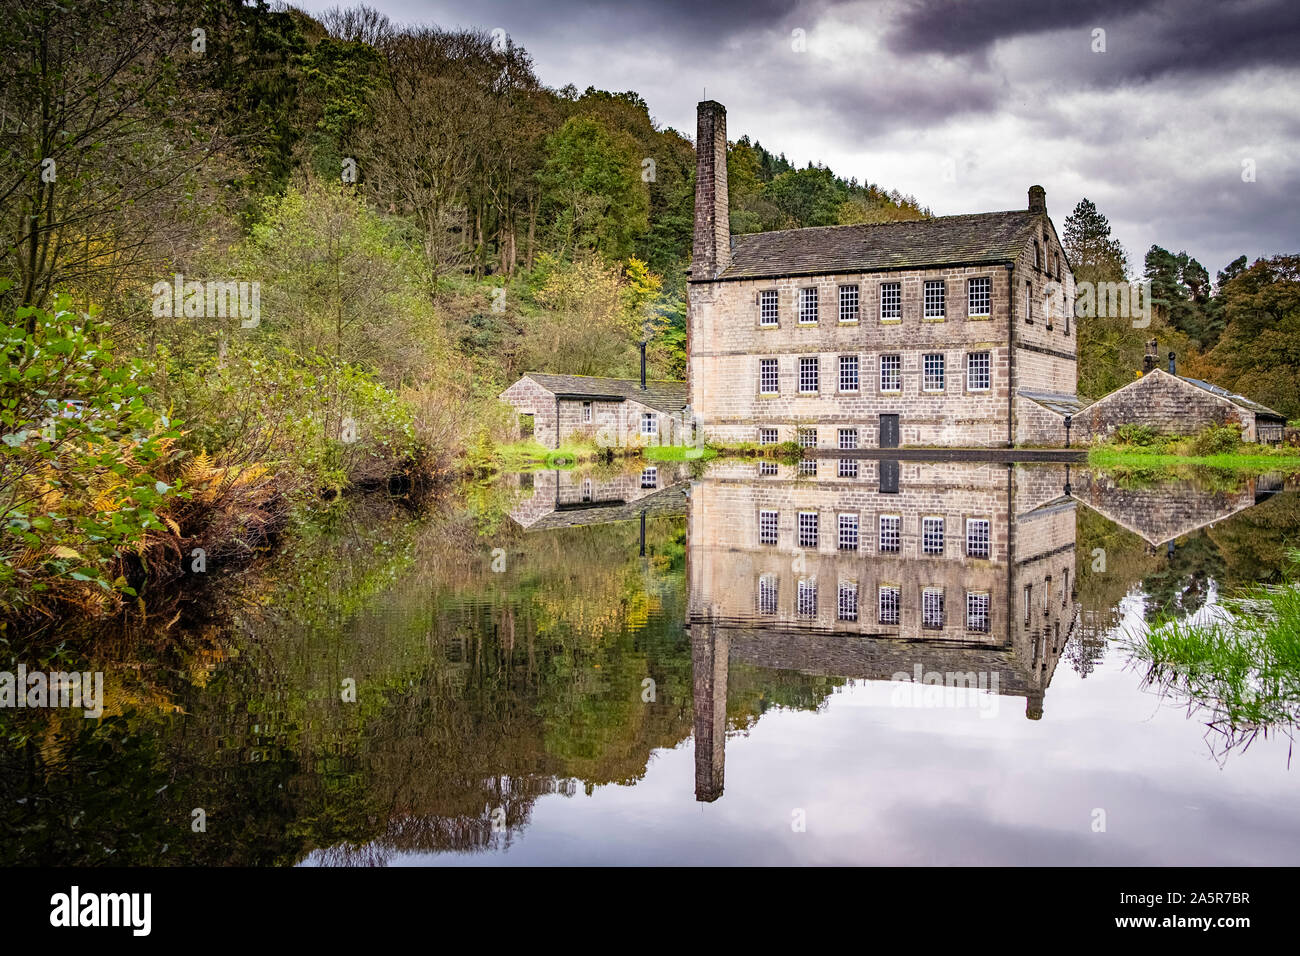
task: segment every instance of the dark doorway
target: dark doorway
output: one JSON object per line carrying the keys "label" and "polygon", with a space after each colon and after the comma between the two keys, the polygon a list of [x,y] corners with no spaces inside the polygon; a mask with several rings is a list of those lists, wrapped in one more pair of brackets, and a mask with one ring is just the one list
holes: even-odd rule
{"label": "dark doorway", "polygon": [[900,464],[898,460],[880,460],[879,465],[879,493],[886,494],[897,494],[899,490],[899,468]]}
{"label": "dark doorway", "polygon": [[899,448],[899,414],[880,414],[879,419],[879,448]]}
{"label": "dark doorway", "polygon": [[535,417],[533,413],[524,413],[519,416],[519,421],[520,435],[521,439],[528,439],[533,437],[535,425]]}

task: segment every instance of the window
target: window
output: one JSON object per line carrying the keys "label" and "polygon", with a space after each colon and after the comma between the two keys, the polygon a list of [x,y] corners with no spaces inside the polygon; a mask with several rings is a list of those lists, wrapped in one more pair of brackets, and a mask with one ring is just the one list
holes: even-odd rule
{"label": "window", "polygon": [[1026,584],[1023,589],[1023,595],[1025,614],[1024,621],[1027,626],[1030,623],[1032,610],[1032,584]]}
{"label": "window", "polygon": [[945,355],[941,353],[928,353],[923,356],[923,390],[929,392],[940,392],[944,390],[945,384]]}
{"label": "window", "polygon": [[880,360],[880,391],[885,392],[901,392],[901,355],[881,355]]}
{"label": "window", "polygon": [[928,629],[942,629],[944,625],[944,592],[942,588],[928,587],[922,590],[922,627]]}
{"label": "window", "polygon": [[943,280],[925,280],[924,285],[924,317],[928,319],[943,318],[945,314],[945,284]]}
{"label": "window", "polygon": [[1026,324],[1032,324],[1032,312],[1031,308],[1032,290],[1032,284],[1027,280],[1025,285],[1024,308],[1024,315]]}
{"label": "window", "polygon": [[646,467],[641,474],[640,481],[640,487],[643,489],[653,489],[658,487],[658,483],[657,466]]}
{"label": "window", "polygon": [[839,286],[839,322],[857,322],[859,318],[859,287],[855,285]]}
{"label": "window", "polygon": [[817,585],[815,580],[801,579],[798,583],[797,603],[796,610],[798,615],[808,617],[816,616],[817,610]]}
{"label": "window", "polygon": [[798,444],[803,448],[815,448],[817,443],[817,428],[799,428],[797,432]]}
{"label": "window", "polygon": [[878,549],[880,553],[901,553],[901,517],[896,515],[882,515],[879,519],[879,526]]}
{"label": "window", "polygon": [[798,539],[799,547],[816,548],[818,544],[818,536],[819,514],[815,512],[798,512]]}
{"label": "window", "polygon": [[880,301],[881,309],[880,316],[882,321],[900,320],[902,316],[901,301],[901,284],[897,282],[887,282],[880,285]]}
{"label": "window", "polygon": [[971,557],[986,558],[990,556],[991,523],[989,519],[979,519],[971,518],[966,520],[966,554]]}
{"label": "window", "polygon": [[991,388],[991,352],[976,352],[967,354],[967,389],[971,391],[985,391]]}
{"label": "window", "polygon": [[857,514],[840,514],[838,518],[838,550],[854,551],[858,550],[859,534],[859,519]]}
{"label": "window", "polygon": [[818,473],[818,460],[814,458],[809,459],[801,459],[799,463],[798,474],[802,476],[816,476]]}
{"label": "window", "polygon": [[968,279],[968,316],[991,316],[991,278],[987,277]]}
{"label": "window", "polygon": [[859,475],[859,462],[855,459],[838,459],[838,477],[843,478],[857,478]]}
{"label": "window", "polygon": [[1069,569],[1065,568],[1062,573],[1061,594],[1061,607],[1066,607],[1069,594]]}
{"label": "window", "polygon": [[799,390],[801,394],[816,394],[819,389],[819,357],[799,357]]}
{"label": "window", "polygon": [[772,327],[779,325],[779,317],[778,294],[777,290],[765,290],[760,293],[760,326],[767,326]]}
{"label": "window", "polygon": [[759,445],[773,445],[778,443],[778,430],[775,428],[761,428],[758,430],[759,436]]}
{"label": "window", "polygon": [[593,501],[593,491],[592,480],[589,478],[584,478],[581,484],[581,499],[583,503]]}
{"label": "window", "polygon": [[759,544],[777,544],[778,512],[774,510],[759,510]]}
{"label": "window", "polygon": [[855,355],[840,355],[839,360],[839,391],[844,392],[857,392],[859,388],[859,357]]}
{"label": "window", "polygon": [[1059,280],[1062,274],[1061,269],[1061,260],[1059,252],[1053,254],[1055,276]]}
{"label": "window", "polygon": [[760,394],[779,394],[779,387],[778,360],[774,358],[761,358],[760,363],[759,386]]}
{"label": "window", "polygon": [[582,423],[592,423],[592,402],[588,401],[584,401],[582,404]]}
{"label": "window", "polygon": [[818,320],[818,291],[816,287],[799,289],[798,320],[800,324],[815,324]]}
{"label": "window", "polygon": [[838,447],[841,449],[858,449],[858,435],[859,433],[857,428],[842,428],[838,430]]}
{"label": "window", "polygon": [[882,624],[895,625],[899,624],[900,590],[897,586],[887,586],[879,586],[878,593],[878,623]]}
{"label": "window", "polygon": [[942,555],[944,551],[944,531],[945,525],[943,517],[925,517],[922,521],[922,550],[925,555]]}
{"label": "window", "polygon": [[858,617],[858,591],[856,583],[848,582],[840,582],[838,587],[837,616],[840,621],[856,621]]}
{"label": "window", "polygon": [[757,601],[758,613],[766,615],[773,615],[777,613],[778,601],[778,580],[776,576],[771,574],[766,574],[759,577]]}
{"label": "window", "polygon": [[966,630],[985,633],[989,631],[990,605],[990,596],[988,592],[967,592],[966,599]]}
{"label": "window", "polygon": [[764,461],[758,463],[758,473],[759,477],[774,476],[778,474],[778,467],[776,462]]}
{"label": "window", "polygon": [[654,438],[658,436],[658,415],[654,413],[642,413],[641,420],[641,427],[640,432],[642,436]]}

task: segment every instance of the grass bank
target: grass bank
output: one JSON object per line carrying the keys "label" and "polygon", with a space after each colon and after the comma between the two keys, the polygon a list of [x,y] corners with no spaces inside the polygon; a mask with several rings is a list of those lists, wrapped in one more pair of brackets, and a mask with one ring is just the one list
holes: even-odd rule
{"label": "grass bank", "polygon": [[1231,426],[1211,426],[1192,436],[1164,436],[1144,425],[1122,425],[1112,440],[1095,446],[1089,451],[1088,464],[1101,469],[1139,471],[1146,473],[1163,472],[1175,477],[1182,468],[1207,468],[1241,474],[1256,474],[1268,472],[1300,473],[1300,449],[1285,446],[1279,447],[1242,442],[1239,428]]}

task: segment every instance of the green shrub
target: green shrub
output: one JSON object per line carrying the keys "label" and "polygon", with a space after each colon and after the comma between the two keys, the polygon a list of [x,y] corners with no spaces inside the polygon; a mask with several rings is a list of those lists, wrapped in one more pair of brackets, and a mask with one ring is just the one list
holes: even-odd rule
{"label": "green shrub", "polygon": [[1137,423],[1125,423],[1116,430],[1116,437],[1120,443],[1128,445],[1143,446],[1151,446],[1157,444],[1162,437],[1157,430],[1151,426]]}
{"label": "green shrub", "polygon": [[1193,441],[1193,450],[1196,455],[1201,456],[1229,453],[1237,449],[1241,442],[1241,432],[1239,427],[1235,425],[1211,425],[1200,432]]}

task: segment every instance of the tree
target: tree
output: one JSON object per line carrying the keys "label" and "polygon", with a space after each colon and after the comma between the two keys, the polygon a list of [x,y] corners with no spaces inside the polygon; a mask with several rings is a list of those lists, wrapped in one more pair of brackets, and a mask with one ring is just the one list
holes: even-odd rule
{"label": "tree", "polygon": [[1123,247],[1111,237],[1111,227],[1106,216],[1099,212],[1094,203],[1084,197],[1064,222],[1063,245],[1069,257],[1076,282],[1102,282],[1125,281],[1127,270],[1127,258]]}

